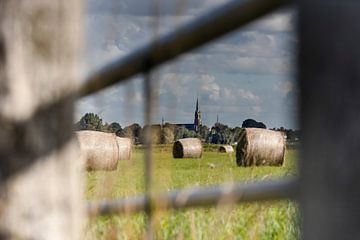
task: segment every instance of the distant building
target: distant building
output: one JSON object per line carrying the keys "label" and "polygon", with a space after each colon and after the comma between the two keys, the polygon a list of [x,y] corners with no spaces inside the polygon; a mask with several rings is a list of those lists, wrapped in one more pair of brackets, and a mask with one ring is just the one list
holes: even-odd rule
{"label": "distant building", "polygon": [[198,98],[197,97],[196,104],[194,118],[194,122],[192,123],[186,123],[174,124],[177,126],[186,128],[188,130],[192,131],[199,132],[200,128],[202,125],[201,112],[200,110]]}

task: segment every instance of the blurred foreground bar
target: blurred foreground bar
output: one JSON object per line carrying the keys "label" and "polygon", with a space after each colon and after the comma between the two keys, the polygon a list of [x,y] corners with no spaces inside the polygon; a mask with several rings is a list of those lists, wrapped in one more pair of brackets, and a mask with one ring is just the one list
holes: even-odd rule
{"label": "blurred foreground bar", "polygon": [[360,1],[322,0],[300,0],[299,5],[299,78],[301,97],[301,111],[302,149],[300,161],[300,203],[303,223],[302,234],[304,239],[328,240],[333,239],[360,239],[360,112]]}
{"label": "blurred foreground bar", "polygon": [[89,203],[87,209],[89,216],[93,217],[101,215],[132,214],[145,211],[146,207],[150,206],[155,210],[162,210],[173,209],[177,210],[194,207],[218,206],[248,202],[273,200],[294,199],[298,188],[296,179],[287,179],[279,181],[272,181],[247,184],[231,184],[214,187],[204,188],[195,188],[184,190],[171,192],[163,195],[154,196],[150,199],[142,196],[119,200],[98,202],[99,203]]}

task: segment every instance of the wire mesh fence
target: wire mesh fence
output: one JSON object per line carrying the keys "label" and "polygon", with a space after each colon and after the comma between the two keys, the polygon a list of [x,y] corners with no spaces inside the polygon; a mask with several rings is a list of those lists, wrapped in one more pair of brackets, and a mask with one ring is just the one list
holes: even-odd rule
{"label": "wire mesh fence", "polygon": [[[87,96],[124,81],[140,73],[144,74],[143,83],[144,87],[145,125],[151,126],[155,104],[154,93],[154,86],[151,74],[152,70],[165,63],[185,53],[193,50],[224,35],[228,34],[273,11],[290,4],[290,1],[282,0],[253,0],[251,1],[233,1],[224,5],[181,27],[175,31],[162,37],[157,38],[149,44],[106,66],[89,77],[79,89],[76,94],[80,97]],[[151,240],[153,236],[152,223],[153,212],[168,209],[182,209],[191,207],[214,206],[247,202],[280,199],[294,199],[297,188],[297,183],[295,179],[276,182],[255,183],[251,185],[238,184],[209,189],[192,189],[155,196],[152,192],[152,184],[153,180],[152,173],[152,157],[151,128],[146,128],[144,146],[145,150],[144,161],[144,196],[112,201],[104,201],[97,203],[89,203],[87,209],[90,216],[122,214],[145,212],[147,216],[146,238]]]}
{"label": "wire mesh fence", "polygon": [[[151,98],[156,87],[150,76],[157,67],[174,58],[235,30],[268,13],[290,3],[284,0],[263,0],[233,1],[161,38],[120,60],[106,66],[79,85],[75,84],[82,66],[78,65],[82,40],[80,36],[82,6],[81,1],[23,1],[3,0],[0,4],[1,29],[0,34],[0,141],[1,217],[0,239],[80,239],[81,223],[84,217],[80,170],[81,163],[72,160],[77,159],[76,145],[72,130],[72,114],[75,100],[95,93],[138,74],[145,73],[144,91],[145,121],[150,125],[156,101]],[[146,226],[147,231],[145,235],[149,239],[154,237],[153,224],[160,226],[170,225],[164,234],[165,238],[172,238],[171,231],[185,218],[190,218],[191,223],[186,228],[184,234],[194,239],[206,238],[193,227],[201,228],[207,217],[196,222],[196,216],[199,212],[193,211],[171,224],[165,221],[153,221],[161,210],[186,209],[190,207],[214,206],[245,202],[255,205],[257,201],[293,198],[299,201],[301,209],[302,233],[295,236],[307,239],[358,239],[360,235],[358,226],[359,218],[359,129],[359,52],[360,32],[358,28],[360,5],[355,1],[303,0],[299,2],[299,45],[298,64],[301,94],[300,119],[302,129],[300,173],[299,180],[288,179],[250,184],[236,184],[214,188],[193,188],[186,190],[174,191],[164,184],[162,189],[165,193],[153,192],[153,186],[158,183],[152,170],[157,163],[151,159],[156,148],[146,136],[145,157],[137,152],[136,158],[145,160],[140,163],[124,162],[119,165],[124,167],[122,174],[128,177],[134,185],[138,185],[144,195],[112,201],[113,197],[135,195],[131,186],[122,192],[113,194],[111,188],[119,187],[119,175],[110,173],[104,178],[99,177],[102,173],[88,174],[89,179],[100,182],[101,187],[97,189],[99,199],[109,199],[109,201],[87,204],[88,213],[92,216],[144,212],[140,224],[128,230]],[[215,232],[218,225],[239,220],[238,212],[245,213],[240,208],[235,214],[220,207],[209,232],[214,240],[222,237]],[[249,230],[248,238],[253,239],[257,230],[257,221],[263,221],[278,228],[283,228],[273,222],[274,211],[269,207],[270,217],[251,213],[252,225],[247,229],[236,229],[238,234]],[[128,174],[126,167],[138,163],[136,172]],[[199,161],[190,165],[197,170],[204,169]],[[179,176],[167,176],[161,172],[161,180],[165,181]],[[293,214],[291,207],[285,206],[285,216]],[[274,239],[273,232],[266,232],[264,239]],[[134,180],[136,176],[145,175],[144,180],[139,183]],[[190,179],[196,179],[191,171],[186,177]],[[207,164],[209,169],[216,169],[216,164]],[[110,230],[109,239],[116,238]],[[95,185],[89,181],[89,189]],[[160,153],[169,150],[157,149]]]}

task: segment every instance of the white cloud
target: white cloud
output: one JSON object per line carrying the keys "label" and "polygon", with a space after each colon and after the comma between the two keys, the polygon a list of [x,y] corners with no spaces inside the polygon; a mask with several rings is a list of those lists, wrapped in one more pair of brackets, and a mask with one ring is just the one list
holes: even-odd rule
{"label": "white cloud", "polygon": [[221,96],[220,94],[221,92],[220,85],[215,82],[215,78],[216,77],[205,74],[206,75],[200,75],[199,82],[200,80],[200,89],[202,94],[207,95],[209,99],[215,101],[219,101]]}
{"label": "white cloud", "polygon": [[[204,61],[216,70],[234,73],[269,74],[286,74],[292,71],[291,58],[293,52],[292,48],[284,47],[293,41],[292,34],[292,19],[294,14],[291,12],[281,12],[269,16],[253,24],[242,31],[238,32],[199,51],[188,54],[195,57],[188,57],[189,62],[184,69],[190,72],[199,67]],[[88,24],[89,52],[90,66],[93,68],[101,66],[106,62],[124,56],[128,53],[149,42],[153,39],[154,35],[162,35],[166,32],[170,32],[180,24],[185,22],[195,17],[194,15],[190,15],[185,11],[183,15],[167,15],[157,18],[153,16],[141,15],[111,14],[90,15],[87,19]],[[207,8],[217,5],[225,1],[204,0],[196,4],[188,3],[192,9],[198,9],[199,6]],[[132,8],[136,7],[135,2],[130,4]],[[286,33],[284,37],[278,33]],[[125,1],[125,5],[129,5],[129,2]]]}
{"label": "white cloud", "polygon": [[284,82],[276,82],[273,86],[273,90],[279,93],[284,97],[285,97],[291,92],[294,90],[294,83],[291,81],[286,81]]}
{"label": "white cloud", "polygon": [[260,103],[261,101],[260,97],[256,95],[251,91],[240,88],[234,88],[236,89],[229,88],[220,83],[222,82],[216,79],[213,75],[207,74],[181,73],[162,73],[160,78],[159,91],[160,95],[163,94],[171,94],[177,98],[181,99],[181,97],[189,95],[189,93],[196,95],[196,94],[200,94],[203,98],[214,102],[218,102],[223,101],[233,104],[240,100],[245,101],[249,103]]}
{"label": "white cloud", "polygon": [[233,55],[265,57],[270,57],[274,55],[278,49],[277,44],[277,38],[272,34],[265,33],[257,31],[246,31],[244,32],[238,32],[231,36],[208,47],[205,52],[212,54],[229,54]]}
{"label": "white cloud", "polygon": [[244,99],[249,101],[250,102],[256,103],[260,103],[261,101],[260,97],[257,96],[250,91],[249,91],[242,89],[238,89],[239,96]]}
{"label": "white cloud", "polygon": [[163,94],[166,93],[170,93],[174,96],[178,98],[182,97],[183,96],[187,93],[189,88],[191,87],[190,83],[196,79],[196,76],[191,74],[185,74],[167,73],[163,73],[165,74],[161,74],[160,79],[160,85],[159,83],[160,90],[159,92]]}
{"label": "white cloud", "polygon": [[252,105],[251,110],[254,115],[256,115],[262,112],[262,107],[260,106],[253,106]]}
{"label": "white cloud", "polygon": [[258,30],[266,32],[287,32],[292,31],[293,27],[294,18],[296,17],[293,11],[288,11],[286,12],[279,12],[266,17],[259,20],[253,23],[249,26],[249,28]]}
{"label": "white cloud", "polygon": [[223,3],[230,1],[228,0],[190,0],[182,1],[184,0],[172,1],[164,1],[154,0],[150,1],[122,0],[108,0],[104,1],[94,0],[88,0],[89,12],[93,14],[102,14],[106,13],[111,15],[122,14],[127,14],[133,16],[156,16],[179,15],[185,15],[191,13],[200,13],[208,10]]}
{"label": "white cloud", "polygon": [[249,103],[260,103],[261,99],[250,91],[239,88],[240,89],[233,89],[222,86],[219,82],[216,81],[214,76],[206,75],[201,75],[200,81],[201,83],[201,90],[203,95],[207,95],[209,99],[215,102],[220,102],[226,104],[235,104],[241,101],[245,101]]}
{"label": "white cloud", "polygon": [[[181,60],[161,68],[159,78],[159,88],[156,92],[163,102],[159,103],[159,109],[173,113],[175,101],[176,112],[182,116],[192,116],[193,112],[194,100],[198,94],[204,108],[210,113],[210,108],[229,113],[225,121],[234,121],[229,116],[238,118],[256,116],[266,121],[269,103],[278,104],[283,97],[292,91],[291,83],[282,82],[281,79],[290,79],[293,72],[293,60],[296,38],[293,32],[294,13],[281,11],[269,16],[228,37],[224,38],[201,49],[180,58]],[[162,35],[166,32],[173,31],[177,26],[195,18],[200,14],[228,0],[200,0],[178,1],[165,1],[160,7],[161,16],[157,17],[150,8],[151,1],[142,2],[137,0],[104,1],[88,0],[93,6],[87,21],[88,43],[88,53],[89,71],[99,67],[112,60],[126,55],[141,46],[151,41],[156,34]],[[98,111],[105,107],[105,115],[113,119],[122,118],[122,114],[130,116],[121,112],[113,113],[111,109],[126,108],[124,109],[140,108],[144,100],[142,94],[144,89],[138,84],[133,84],[132,91],[116,90],[107,92],[106,96],[99,99],[80,104],[83,108]],[[282,108],[278,107],[273,115],[280,119],[282,115],[278,114]],[[279,93],[264,97],[264,93],[272,91]],[[247,77],[258,80],[248,83]],[[266,82],[267,91],[260,83]],[[271,121],[276,122],[274,116]]]}
{"label": "white cloud", "polygon": [[267,58],[253,57],[237,57],[233,59],[226,59],[223,64],[224,64],[224,69],[231,73],[236,73],[257,74],[290,74],[293,69],[291,59],[282,57]]}

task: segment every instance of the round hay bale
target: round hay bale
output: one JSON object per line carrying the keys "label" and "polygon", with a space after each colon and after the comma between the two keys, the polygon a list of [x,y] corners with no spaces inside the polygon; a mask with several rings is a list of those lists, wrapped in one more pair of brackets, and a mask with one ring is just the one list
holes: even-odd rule
{"label": "round hay bale", "polygon": [[176,158],[201,158],[202,154],[202,145],[200,140],[196,138],[185,138],[177,141],[173,144],[173,157]]}
{"label": "round hay bale", "polygon": [[130,160],[131,156],[132,144],[132,142],[130,138],[126,138],[116,137],[116,139],[119,151],[119,160]]}
{"label": "round hay bale", "polygon": [[78,140],[80,148],[80,153],[81,157],[85,160],[86,169],[89,171],[94,170],[116,170],[118,162],[119,156],[118,143],[117,145],[116,135],[112,133],[107,133],[95,131],[87,131],[77,131],[76,136]]}
{"label": "round hay bale", "polygon": [[282,166],[284,161],[285,149],[285,145],[286,147],[284,136],[282,132],[256,128],[245,128],[241,133],[238,142],[236,150],[236,161],[238,166],[257,166],[261,165],[276,166]]}
{"label": "round hay bale", "polygon": [[223,145],[219,147],[219,152],[224,153],[233,153],[234,151],[233,147],[230,145]]}

